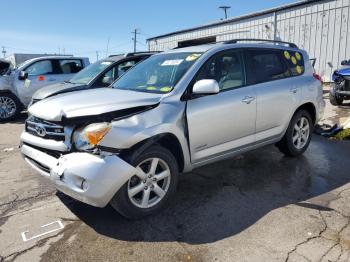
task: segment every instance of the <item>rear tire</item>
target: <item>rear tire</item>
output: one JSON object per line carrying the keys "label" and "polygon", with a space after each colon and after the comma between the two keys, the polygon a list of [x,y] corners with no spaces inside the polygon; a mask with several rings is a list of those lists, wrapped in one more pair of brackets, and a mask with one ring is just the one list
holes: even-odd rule
{"label": "rear tire", "polygon": [[138,174],[136,174],[125,184],[121,188],[112,199],[110,203],[112,207],[125,217],[129,219],[137,219],[157,213],[161,209],[162,209],[171,197],[175,193],[178,181],[178,165],[176,160],[170,151],[163,147],[156,145],[142,151],[141,153],[137,150],[129,156],[128,162],[139,170]]}
{"label": "rear tire", "polygon": [[22,110],[22,106],[20,102],[17,97],[13,94],[9,92],[5,92],[7,93],[0,93],[0,122],[4,122],[12,120],[16,118],[21,111]]}
{"label": "rear tire", "polygon": [[313,129],[313,123],[309,112],[305,110],[300,110],[295,113],[282,140],[276,144],[280,151],[287,156],[295,157],[304,153],[308,147],[311,140]]}
{"label": "rear tire", "polygon": [[344,100],[337,97],[337,96],[332,94],[331,92],[329,95],[329,99],[331,104],[337,106],[342,105],[343,101]]}

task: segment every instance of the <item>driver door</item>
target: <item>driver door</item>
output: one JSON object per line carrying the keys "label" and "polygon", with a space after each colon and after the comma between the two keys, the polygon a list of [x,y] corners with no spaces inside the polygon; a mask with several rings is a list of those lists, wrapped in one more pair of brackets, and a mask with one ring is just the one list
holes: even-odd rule
{"label": "driver door", "polygon": [[246,86],[245,70],[243,60],[243,53],[236,49],[222,52],[209,59],[199,72],[195,80],[196,81],[204,79],[214,79],[219,83],[220,93],[213,95],[194,97],[187,102],[187,119],[188,123],[191,158],[194,164],[207,161],[251,144],[255,142],[256,101],[255,95],[253,90],[250,86]]}

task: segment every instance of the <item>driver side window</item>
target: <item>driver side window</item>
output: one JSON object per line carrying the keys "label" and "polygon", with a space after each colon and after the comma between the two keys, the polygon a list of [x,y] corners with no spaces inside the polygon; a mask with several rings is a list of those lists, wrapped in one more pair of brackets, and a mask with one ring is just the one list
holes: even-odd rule
{"label": "driver side window", "polygon": [[49,74],[53,74],[53,68],[51,60],[44,60],[36,62],[25,69],[25,72],[27,72],[29,76],[44,75]]}
{"label": "driver side window", "polygon": [[210,58],[202,68],[197,76],[196,81],[207,79],[213,79],[217,81],[219,85],[221,91],[238,88],[244,86],[245,84],[244,65],[242,59],[242,52],[236,50],[232,51],[222,52]]}

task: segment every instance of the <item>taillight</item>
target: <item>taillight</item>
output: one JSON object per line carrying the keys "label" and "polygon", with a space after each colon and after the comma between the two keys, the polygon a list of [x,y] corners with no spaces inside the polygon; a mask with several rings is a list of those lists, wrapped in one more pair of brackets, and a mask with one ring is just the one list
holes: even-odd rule
{"label": "taillight", "polygon": [[319,74],[315,73],[313,73],[313,77],[319,81],[323,84],[323,82],[322,78]]}

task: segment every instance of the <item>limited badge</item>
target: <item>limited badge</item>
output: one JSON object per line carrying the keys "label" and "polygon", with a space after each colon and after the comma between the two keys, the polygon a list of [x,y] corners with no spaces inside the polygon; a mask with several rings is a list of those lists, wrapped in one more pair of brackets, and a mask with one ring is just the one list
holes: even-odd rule
{"label": "limited badge", "polygon": [[291,57],[289,52],[288,51],[284,51],[284,54],[285,58],[289,60]]}

